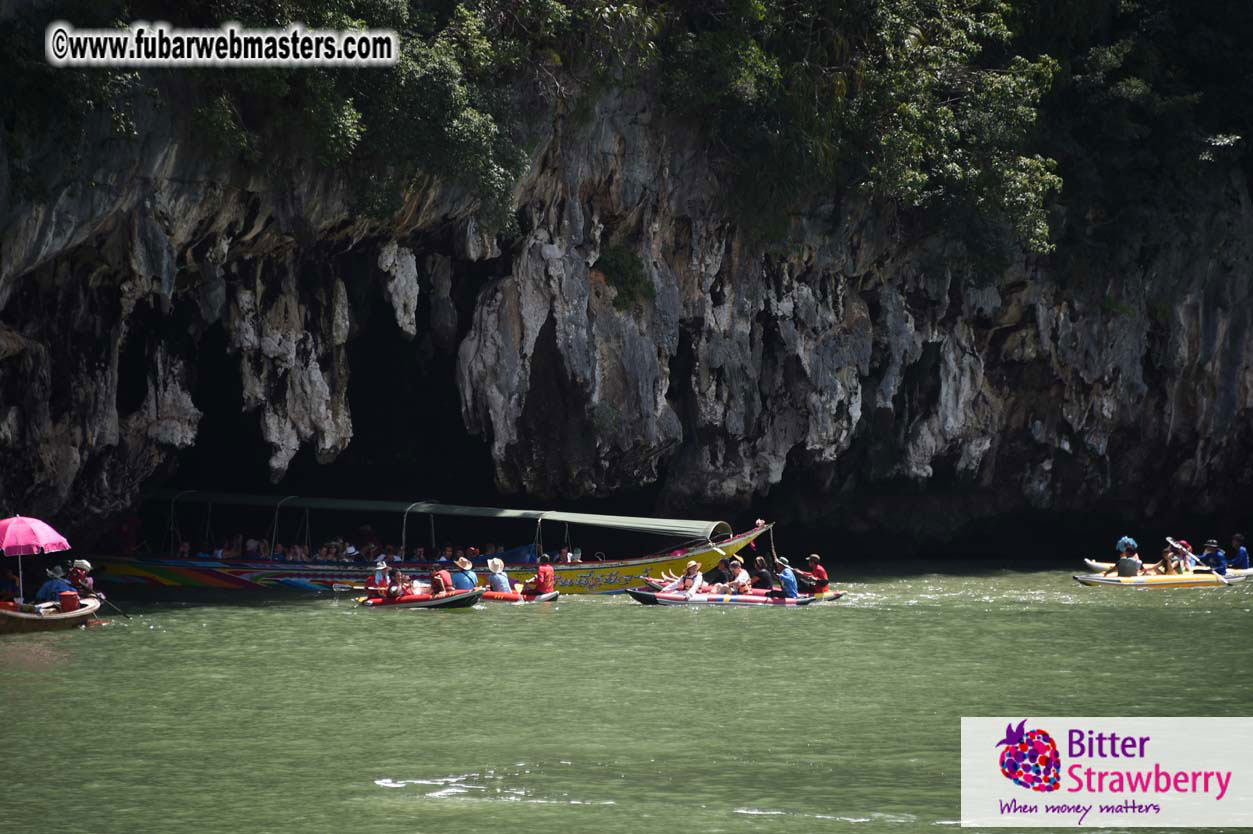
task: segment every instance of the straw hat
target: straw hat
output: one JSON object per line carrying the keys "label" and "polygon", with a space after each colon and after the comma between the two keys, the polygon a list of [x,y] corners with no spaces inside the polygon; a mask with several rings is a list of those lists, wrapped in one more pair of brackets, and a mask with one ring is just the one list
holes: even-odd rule
{"label": "straw hat", "polygon": [[375,570],[386,570],[388,566],[386,560],[379,560],[375,565]]}
{"label": "straw hat", "polygon": [[811,554],[807,557],[807,561],[812,563],[816,562],[820,562],[821,560],[818,554]]}
{"label": "straw hat", "polygon": [[461,557],[454,561],[456,565],[464,570],[471,570],[473,566],[472,562],[468,559],[464,557]]}
{"label": "straw hat", "polygon": [[504,568],[504,564],[502,560],[498,558],[492,557],[487,560],[487,565],[490,571],[494,572],[501,572]]}
{"label": "straw hat", "polygon": [[73,562],[73,567],[89,572],[92,570],[92,566],[90,562],[82,559],[78,559]]}
{"label": "straw hat", "polygon": [[345,550],[345,554],[349,556],[354,556],[358,554],[357,548],[353,545],[349,544]]}
{"label": "straw hat", "polygon": [[700,568],[700,563],[695,560],[689,560],[685,566],[685,570],[686,570],[694,566]]}

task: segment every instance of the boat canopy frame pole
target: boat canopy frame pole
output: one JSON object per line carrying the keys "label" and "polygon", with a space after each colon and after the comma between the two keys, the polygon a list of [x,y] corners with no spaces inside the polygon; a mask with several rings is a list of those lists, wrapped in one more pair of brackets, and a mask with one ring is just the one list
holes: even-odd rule
{"label": "boat canopy frame pole", "polygon": [[[186,495],[193,494],[197,490],[183,490],[174,494],[170,501],[169,526],[167,532],[170,542],[169,552],[175,550],[175,546],[176,542],[181,540],[177,530],[176,504],[179,499]],[[212,502],[208,502],[211,506]]]}
{"label": "boat canopy frame pole", "polygon": [[418,506],[423,502],[413,502],[405,509],[402,515],[401,560],[404,561],[404,555],[407,545],[407,517],[414,507]]}
{"label": "boat canopy frame pole", "polygon": [[430,540],[431,544],[431,552],[429,555],[428,561],[435,562],[438,549],[436,543],[435,513],[431,513],[429,516]]}
{"label": "boat canopy frame pole", "polygon": [[279,500],[275,507],[275,512],[272,524],[272,532],[268,544],[269,554],[262,554],[262,558],[269,560],[273,556],[273,551],[277,538],[279,514],[284,503],[300,496],[288,495]]}

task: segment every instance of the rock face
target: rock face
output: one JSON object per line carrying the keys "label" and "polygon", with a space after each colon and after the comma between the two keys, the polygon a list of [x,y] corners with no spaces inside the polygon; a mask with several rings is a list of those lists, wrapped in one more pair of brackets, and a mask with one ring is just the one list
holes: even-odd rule
{"label": "rock face", "polygon": [[[376,300],[393,311],[399,353],[456,356],[456,393],[465,427],[490,445],[499,489],[549,499],[600,496],[657,483],[667,510],[714,506],[729,511],[767,500],[783,514],[864,527],[891,526],[944,534],[971,517],[1028,509],[1059,510],[1099,507],[1230,509],[1248,477],[1253,354],[1249,341],[1253,213],[1244,174],[1228,171],[1197,188],[1190,224],[1166,240],[1131,242],[1104,274],[1079,279],[1026,255],[994,274],[976,273],[945,229],[926,229],[886,207],[845,200],[794,218],[786,240],[761,244],[727,217],[725,191],[695,135],[662,119],[648,97],[607,92],[589,121],[574,126],[554,114],[515,193],[523,231],[508,241],[483,232],[463,194],[434,182],[416,187],[406,208],[391,225],[354,219],[342,183],[310,167],[263,172],[210,159],[184,143],[164,115],[149,113],[141,142],[124,154],[101,150],[44,203],[5,202],[0,247],[0,510],[89,516],[118,511],[196,441],[203,403],[193,397],[208,335],[219,328],[239,375],[245,420],[256,420],[276,481],[302,447],[332,462],[353,440],[348,348]],[[619,310],[615,278],[595,266],[610,245],[639,254],[653,296]]]}

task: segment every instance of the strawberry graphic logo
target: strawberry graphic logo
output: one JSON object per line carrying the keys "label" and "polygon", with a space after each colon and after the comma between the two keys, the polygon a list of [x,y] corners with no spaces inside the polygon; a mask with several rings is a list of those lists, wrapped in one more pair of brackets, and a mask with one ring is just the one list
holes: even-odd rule
{"label": "strawberry graphic logo", "polygon": [[995,746],[1005,745],[1005,749],[1001,751],[999,763],[1002,774],[1016,784],[1031,790],[1041,792],[1051,792],[1059,789],[1060,759],[1056,743],[1046,731],[1039,729],[1024,730],[1026,723],[1025,718],[1016,728],[1011,724],[1007,725],[1005,738]]}

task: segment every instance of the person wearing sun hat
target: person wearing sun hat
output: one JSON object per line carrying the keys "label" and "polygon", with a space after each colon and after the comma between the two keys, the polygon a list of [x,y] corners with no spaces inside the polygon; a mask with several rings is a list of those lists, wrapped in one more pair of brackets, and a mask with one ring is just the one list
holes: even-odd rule
{"label": "person wearing sun hat", "polygon": [[787,559],[779,556],[776,560],[776,574],[779,580],[782,591],[785,597],[790,598],[794,598],[798,597],[798,585],[796,576]]}
{"label": "person wearing sun hat", "polygon": [[389,578],[388,565],[385,560],[380,559],[374,566],[375,570],[365,581],[365,589],[368,596],[373,598],[385,596],[390,583]]}
{"label": "person wearing sun hat", "polygon": [[88,560],[78,559],[73,561],[66,573],[66,579],[82,595],[90,594],[94,587],[94,580],[89,576],[92,566]]}
{"label": "person wearing sun hat", "polygon": [[477,577],[474,571],[472,562],[464,556],[460,556],[455,561],[456,570],[451,570],[450,573],[454,589],[461,590],[473,590],[477,585]]}
{"label": "person wearing sun hat", "polygon": [[512,593],[512,588],[508,576],[504,569],[504,562],[499,558],[493,557],[489,557],[487,561],[487,566],[490,573],[488,577],[488,584],[491,590],[495,592],[506,593]]}
{"label": "person wearing sun hat", "polygon": [[1218,543],[1216,539],[1212,538],[1206,541],[1200,561],[1210,567],[1213,572],[1221,575],[1225,575],[1227,571],[1227,560],[1225,552],[1219,548]]}
{"label": "person wearing sun hat", "polygon": [[46,571],[48,579],[40,588],[36,594],[35,603],[57,601],[60,593],[67,591],[73,592],[75,589],[64,578],[65,574],[60,565],[55,565]]}
{"label": "person wearing sun hat", "polygon": [[700,569],[700,563],[695,560],[691,560],[686,563],[684,572],[662,588],[661,592],[677,592],[684,593],[688,598],[700,592],[704,581]]}

